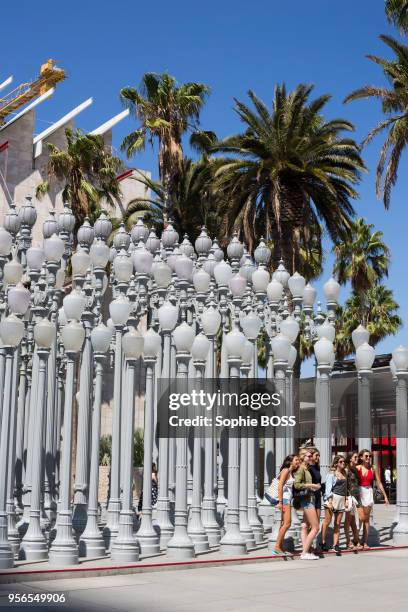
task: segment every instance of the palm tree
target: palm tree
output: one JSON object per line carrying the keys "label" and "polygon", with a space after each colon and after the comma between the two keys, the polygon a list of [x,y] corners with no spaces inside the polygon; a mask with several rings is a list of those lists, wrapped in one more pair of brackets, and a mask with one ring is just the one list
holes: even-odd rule
{"label": "palm tree", "polygon": [[402,319],[397,313],[399,306],[395,301],[391,290],[382,285],[375,285],[365,291],[357,293],[353,292],[346,302],[343,308],[339,308],[336,339],[336,358],[341,359],[354,353],[354,348],[351,339],[351,333],[361,322],[370,334],[370,344],[375,347],[380,341],[390,335],[395,335],[402,324]]}
{"label": "palm tree", "polygon": [[166,73],[161,74],[145,73],[139,90],[129,87],[121,89],[120,95],[124,104],[140,122],[140,127],[123,139],[122,150],[126,151],[128,157],[132,156],[137,152],[144,149],[147,143],[153,145],[156,140],[159,146],[159,177],[166,190],[165,215],[172,217],[172,204],[183,169],[183,159],[182,138],[185,133],[194,131],[198,129],[200,112],[209,91],[208,85],[192,82],[178,85],[174,77]]}
{"label": "palm tree", "polygon": [[381,150],[377,167],[376,190],[378,198],[382,195],[385,208],[389,209],[391,191],[397,180],[398,169],[401,155],[408,142],[408,46],[403,44],[388,36],[383,35],[379,37],[395,54],[395,59],[391,61],[368,54],[368,58],[382,67],[385,76],[390,85],[389,87],[380,87],[368,85],[354,91],[346,97],[345,102],[358,99],[367,98],[380,99],[382,106],[382,110],[386,118],[371,130],[363,142],[363,146],[370,142],[375,136],[383,131],[387,131],[387,135]]}
{"label": "palm tree", "polygon": [[[173,194],[173,217],[175,228],[182,237],[186,232],[191,239],[198,235],[202,225],[206,226],[212,236],[218,231],[217,212],[214,199],[211,194],[211,181],[212,177],[211,162],[204,159],[194,161],[188,158],[183,158],[177,187]],[[138,172],[137,180],[150,190],[150,197],[141,197],[133,200],[129,203],[124,215],[124,220],[127,225],[131,225],[137,217],[142,217],[157,230],[162,231],[165,222],[166,190],[161,181],[155,181],[143,174]]]}
{"label": "palm tree", "polygon": [[337,275],[338,279],[342,285],[351,280],[351,286],[355,293],[363,292],[379,282],[384,276],[388,276],[388,268],[390,260],[390,252],[388,247],[383,241],[383,233],[380,231],[374,231],[374,225],[368,224],[361,217],[353,222],[352,231],[352,237],[350,241],[340,243],[334,246],[333,250],[336,256],[333,273]]}
{"label": "palm tree", "polygon": [[403,33],[408,33],[408,0],[385,0],[385,9],[387,18],[389,22],[393,24]]}
{"label": "palm tree", "polygon": [[264,235],[274,243],[274,264],[282,258],[290,272],[299,267],[301,235],[307,225],[318,227],[322,224],[334,243],[350,235],[351,219],[355,212],[350,201],[358,196],[353,186],[359,181],[361,171],[365,168],[357,145],[353,139],[340,136],[341,132],[354,130],[353,125],[344,119],[325,120],[321,112],[331,96],[326,95],[310,100],[313,85],[300,85],[291,92],[287,92],[284,84],[276,87],[271,111],[251,90],[248,94],[254,109],[235,99],[235,110],[246,128],[243,133],[228,137],[215,145],[213,150],[227,155],[217,161],[215,173],[217,188],[223,194],[224,205],[220,212],[223,218],[223,232],[227,236],[235,226],[252,249],[260,236]]}
{"label": "palm tree", "polygon": [[48,192],[53,182],[56,181],[63,184],[62,196],[63,200],[69,202],[76,220],[77,228],[87,216],[94,222],[99,215],[101,200],[105,200],[107,204],[114,206],[116,201],[121,195],[120,187],[117,177],[123,167],[121,160],[113,155],[107,150],[103,138],[98,135],[84,134],[80,129],[74,130],[67,128],[65,132],[67,147],[62,149],[51,143],[47,143],[50,155],[47,166],[48,179],[40,184],[37,188],[36,194],[39,199]]}

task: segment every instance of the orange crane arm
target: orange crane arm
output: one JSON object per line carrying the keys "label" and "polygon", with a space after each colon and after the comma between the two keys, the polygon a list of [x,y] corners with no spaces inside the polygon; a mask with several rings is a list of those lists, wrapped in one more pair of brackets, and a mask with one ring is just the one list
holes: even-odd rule
{"label": "orange crane arm", "polygon": [[22,84],[12,91],[6,96],[0,99],[0,125],[4,123],[7,116],[14,112],[35,98],[43,94],[59,82],[63,81],[66,77],[65,71],[55,66],[55,61],[50,59],[41,66],[39,77],[35,80],[31,82]]}

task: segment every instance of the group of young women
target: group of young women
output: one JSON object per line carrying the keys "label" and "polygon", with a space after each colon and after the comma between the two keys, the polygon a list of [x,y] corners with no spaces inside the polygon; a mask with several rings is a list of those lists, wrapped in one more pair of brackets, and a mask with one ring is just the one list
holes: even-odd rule
{"label": "group of young women", "polygon": [[[365,449],[358,452],[351,452],[345,457],[339,454],[334,457],[331,468],[323,484],[321,480],[320,467],[320,454],[317,448],[303,447],[297,455],[289,455],[283,463],[278,478],[277,508],[281,513],[281,525],[275,545],[274,555],[292,555],[283,548],[285,536],[291,525],[291,506],[303,513],[301,528],[302,553],[299,559],[306,560],[316,560],[320,558],[314,552],[330,550],[326,542],[327,531],[334,517],[332,550],[340,553],[339,538],[342,519],[345,512],[344,530],[347,550],[369,549],[368,536],[371,510],[374,502],[373,493],[374,480],[388,505],[388,499],[377,469],[372,463],[372,453]],[[320,548],[313,548],[313,543],[319,532],[322,503],[325,509],[320,534]],[[362,538],[360,543],[359,531],[362,525]],[[350,538],[350,528],[353,534]]]}

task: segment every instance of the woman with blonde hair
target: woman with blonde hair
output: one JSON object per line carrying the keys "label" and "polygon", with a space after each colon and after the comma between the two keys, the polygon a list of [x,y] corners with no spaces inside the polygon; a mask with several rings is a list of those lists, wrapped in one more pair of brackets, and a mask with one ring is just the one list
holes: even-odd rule
{"label": "woman with blonde hair", "polygon": [[301,448],[299,451],[299,457],[300,465],[294,473],[293,496],[293,504],[295,508],[301,510],[303,514],[301,529],[301,537],[303,550],[300,556],[300,560],[317,560],[319,557],[311,553],[310,549],[314,539],[318,532],[319,528],[319,524],[315,507],[314,492],[320,490],[320,485],[312,483],[312,477],[308,468],[312,455],[311,451],[307,448]]}
{"label": "woman with blonde hair", "polygon": [[383,486],[381,480],[378,470],[372,463],[372,453],[366,449],[362,449],[358,455],[358,463],[357,467],[359,484],[359,488],[362,508],[361,513],[360,520],[363,524],[363,539],[362,544],[364,549],[369,549],[368,540],[370,515],[372,507],[374,503],[373,488],[374,479],[378,487],[384,497],[385,505],[389,504],[388,498]]}
{"label": "woman with blonde hair", "polygon": [[323,551],[327,551],[326,538],[327,530],[334,515],[333,545],[333,549],[336,553],[340,553],[339,540],[340,527],[343,514],[347,507],[346,499],[348,494],[347,487],[347,477],[345,467],[345,458],[341,455],[336,455],[333,460],[330,472],[326,476],[324,502],[325,508],[325,517],[322,525],[321,534],[321,545]]}
{"label": "woman with blonde hair", "polygon": [[[347,485],[350,502],[350,504],[345,516],[344,529],[346,540],[346,545],[349,550],[354,550],[362,548],[359,542],[359,530],[357,526],[355,513],[357,513],[361,522],[363,518],[359,486],[359,474],[357,468],[358,458],[358,454],[355,450],[354,452],[349,452],[346,458],[346,463]],[[353,543],[350,538],[350,526],[353,534]]]}

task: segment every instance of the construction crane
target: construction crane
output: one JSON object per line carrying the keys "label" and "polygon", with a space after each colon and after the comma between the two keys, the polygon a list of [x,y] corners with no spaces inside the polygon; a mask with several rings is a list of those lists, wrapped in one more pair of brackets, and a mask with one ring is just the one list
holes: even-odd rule
{"label": "construction crane", "polygon": [[49,59],[41,66],[39,75],[37,79],[31,82],[21,84],[4,97],[0,99],[0,125],[4,124],[7,116],[14,112],[35,98],[45,93],[58,83],[64,80],[66,77],[65,71],[55,66],[55,60]]}

